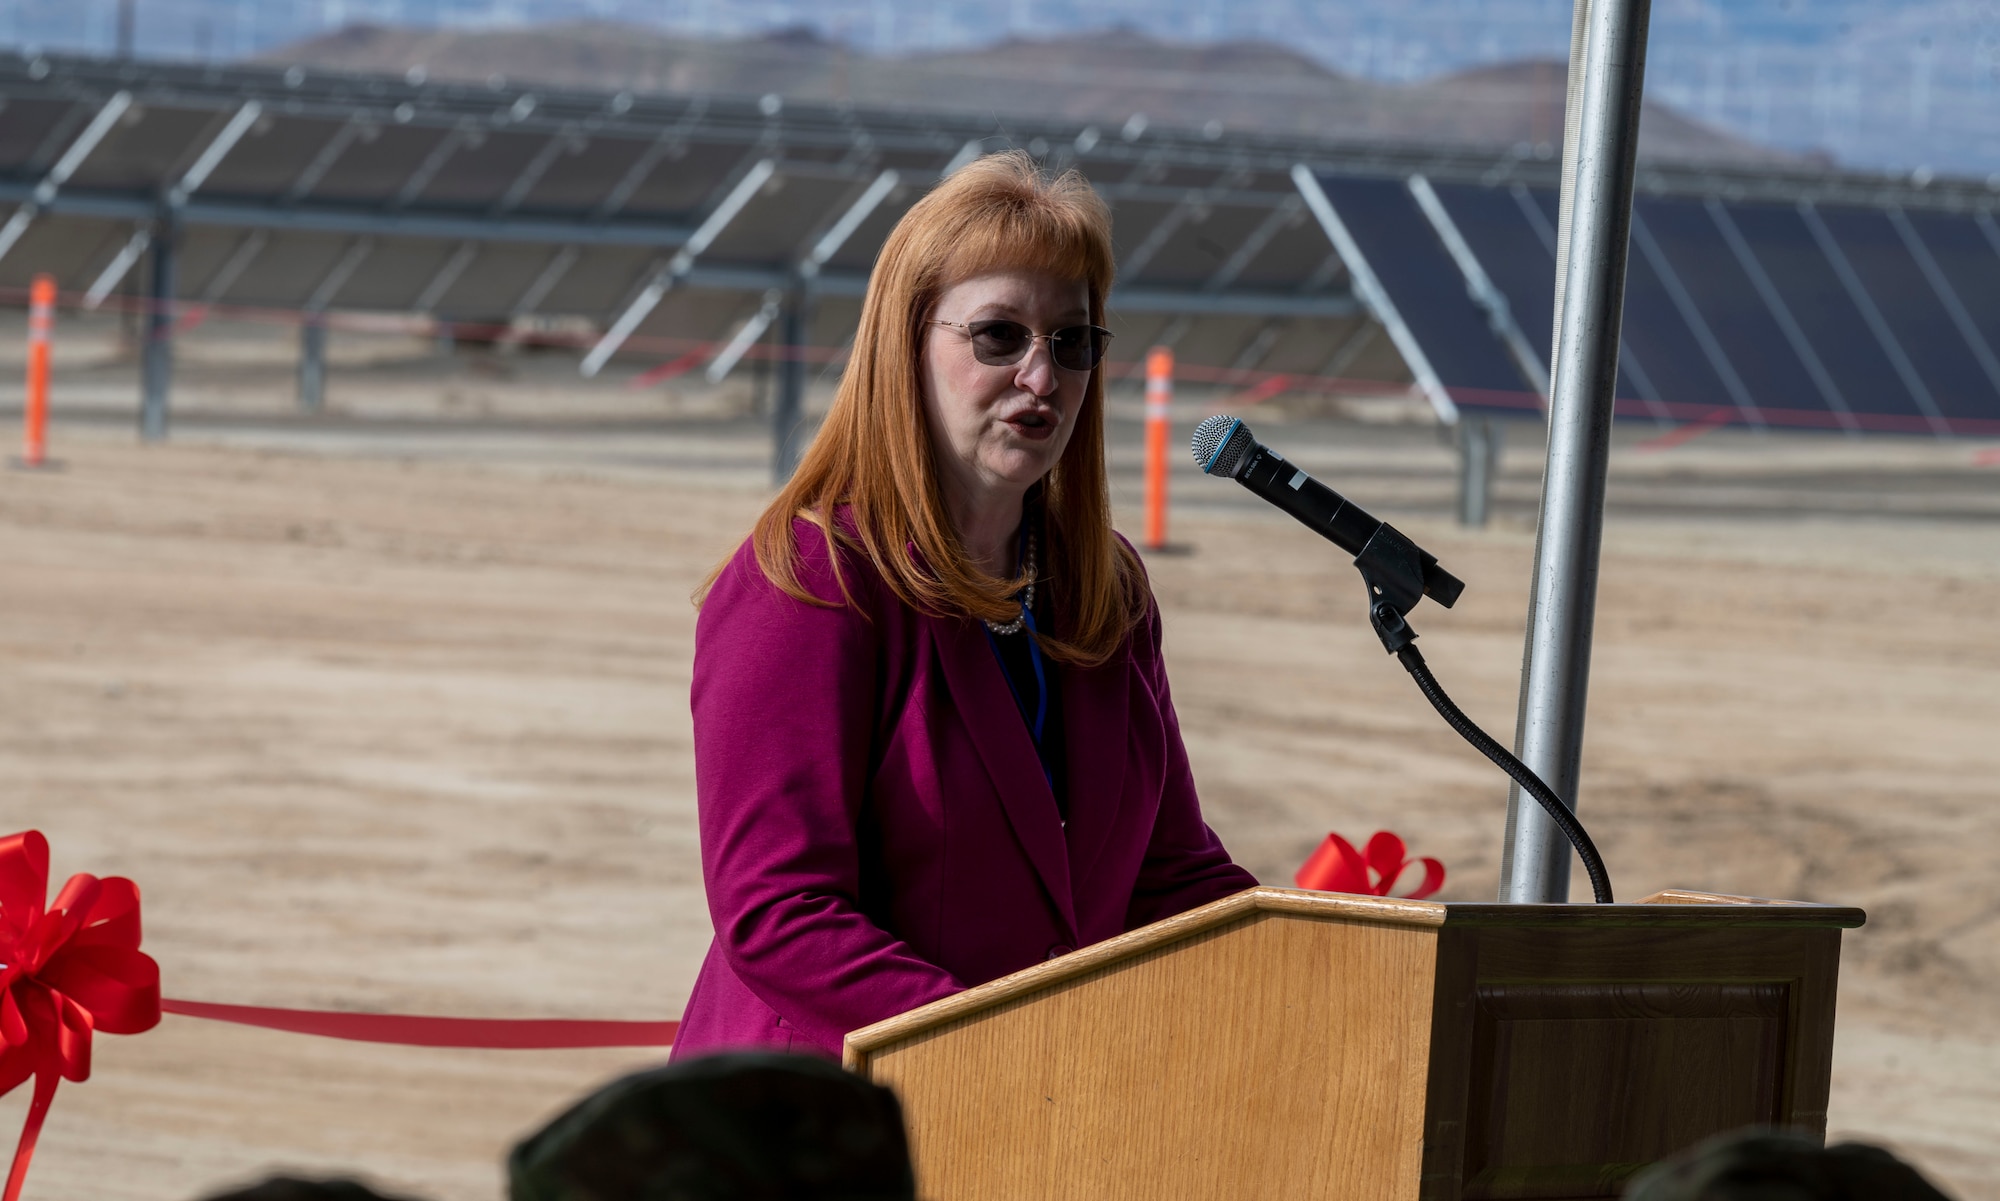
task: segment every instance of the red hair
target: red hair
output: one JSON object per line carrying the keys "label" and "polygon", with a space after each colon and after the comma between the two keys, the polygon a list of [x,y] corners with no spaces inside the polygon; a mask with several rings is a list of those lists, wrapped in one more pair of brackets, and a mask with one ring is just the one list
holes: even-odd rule
{"label": "red hair", "polygon": [[[792,478],[757,521],[752,537],[758,565],[774,586],[807,603],[824,604],[801,583],[793,520],[807,517],[824,532],[838,578],[841,543],[865,554],[900,600],[921,611],[1006,622],[1020,611],[1014,597],[1026,580],[993,578],[971,563],[946,511],[919,381],[919,356],[932,308],[946,288],[969,277],[995,270],[1029,270],[1086,286],[1091,323],[1101,325],[1114,269],[1109,210],[1076,170],[1048,179],[1028,156],[1017,151],[984,157],[959,169],[913,206],[889,234],[871,275],[850,359],[827,417]],[[1055,634],[1039,636],[1045,652],[1059,661],[1089,667],[1110,659],[1142,617],[1150,597],[1136,553],[1112,532],[1104,450],[1104,389],[1101,366],[1092,373],[1065,453],[1031,494],[1048,533],[1038,576],[1049,595]]]}

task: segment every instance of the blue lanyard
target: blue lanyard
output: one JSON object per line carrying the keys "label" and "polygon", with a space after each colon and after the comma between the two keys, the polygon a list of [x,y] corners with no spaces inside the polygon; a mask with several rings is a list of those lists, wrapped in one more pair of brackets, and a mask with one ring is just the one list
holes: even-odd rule
{"label": "blue lanyard", "polygon": [[1035,636],[1038,632],[1032,614],[1023,606],[1023,617],[1029,636],[1027,641],[1037,686],[1038,699],[1033,725],[1033,737],[1039,750],[1042,741],[1048,706],[1048,689],[1042,654]]}
{"label": "blue lanyard", "polygon": [[[1048,706],[1048,690],[1043,658],[1033,634],[1037,632],[1033,616],[1024,607],[1023,612],[1026,628],[1029,633],[1028,646],[1038,691],[1037,703],[1032,723],[1032,735],[1038,750],[1042,742]],[[987,638],[1017,706],[1025,714],[1026,708],[1014,684],[1012,674],[1008,671],[996,637],[990,629],[986,629]]]}
{"label": "blue lanyard", "polygon": [[[1022,603],[1022,615],[1028,636],[1027,642],[1037,687],[1037,703],[1031,725],[1031,733],[1044,774],[1053,793],[1054,787],[1052,773],[1042,755],[1042,744],[1049,702],[1048,687],[1043,658],[1036,636],[1038,630],[1031,611]],[[1023,703],[995,636],[990,628],[980,623],[1018,709],[1025,715],[1026,707]]]}
{"label": "blue lanyard", "polygon": [[[1029,637],[1028,644],[1038,690],[1038,697],[1031,732],[1041,767],[1052,794],[1055,789],[1052,772],[1043,753],[1042,743],[1048,707],[1048,688],[1042,655],[1033,635],[1036,629],[1033,617],[1024,607],[1023,612]],[[1018,710],[1026,711],[998,644],[996,636],[982,624],[990,646]]]}

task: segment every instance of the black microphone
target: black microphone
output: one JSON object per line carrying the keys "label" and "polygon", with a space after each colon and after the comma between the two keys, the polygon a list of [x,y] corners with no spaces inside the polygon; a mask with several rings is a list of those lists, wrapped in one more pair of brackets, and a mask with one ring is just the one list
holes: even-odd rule
{"label": "black microphone", "polygon": [[1234,479],[1353,555],[1368,591],[1370,622],[1387,650],[1409,671],[1430,703],[1452,727],[1531,795],[1570,841],[1585,864],[1597,903],[1611,903],[1613,896],[1607,870],[1588,833],[1560,797],[1532,771],[1480,729],[1448,698],[1413,643],[1417,636],[1403,617],[1426,595],[1449,609],[1463,591],[1463,583],[1440,567],[1436,560],[1387,523],[1381,522],[1257,442],[1242,421],[1224,414],[1207,418],[1195,429],[1192,454],[1205,473]]}
{"label": "black microphone", "polygon": [[[1234,479],[1359,559],[1379,532],[1414,554],[1417,560],[1410,565],[1421,578],[1421,592],[1448,609],[1454,605],[1465,585],[1438,565],[1437,559],[1408,542],[1404,536],[1256,441],[1248,427],[1239,419],[1225,415],[1210,416],[1197,427],[1192,442],[1193,457],[1205,473]],[[1412,595],[1398,608],[1404,611],[1417,600]]]}

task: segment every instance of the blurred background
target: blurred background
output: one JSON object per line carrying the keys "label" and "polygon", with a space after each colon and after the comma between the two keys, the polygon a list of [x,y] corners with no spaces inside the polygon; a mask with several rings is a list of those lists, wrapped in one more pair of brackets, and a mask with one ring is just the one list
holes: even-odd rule
{"label": "blurred background", "polygon": [[[495,70],[544,82],[685,88],[696,81],[726,91],[758,57],[756,41],[788,42],[822,58],[864,61],[871,76],[887,66],[891,82],[864,82],[856,101],[945,79],[956,57],[1012,41],[1101,44],[1109,34],[1168,42],[1184,49],[1261,43],[1288,64],[1301,93],[1336,80],[1401,85],[1564,58],[1570,7],[1559,0],[1423,0],[1379,6],[1287,0],[1113,0],[1084,8],[1019,0],[998,4],[839,0],[822,3],[643,3],[621,0],[331,0],[320,3],[252,3],[247,0],[149,0],[130,18],[126,44],[141,57],[217,63],[259,60],[383,71],[430,60],[481,76]],[[1659,101],[1707,125],[1773,147],[1855,166],[1989,173],[2000,143],[1994,104],[2000,60],[2000,22],[1990,5],[1960,0],[1761,0],[1733,5],[1708,0],[1670,0],[1655,6],[1648,89]],[[111,55],[122,45],[119,0],[17,0],[0,20],[6,42],[61,52]],[[1286,105],[1218,104],[1208,113],[1174,112],[1184,124],[1241,111],[1244,128],[1302,129]],[[590,37],[592,25],[622,25],[627,33]],[[1089,71],[1070,66],[1071,86],[1090,84]],[[793,95],[815,95],[814,83],[800,80]],[[668,84],[675,67],[701,72]],[[552,26],[565,33],[553,42],[537,35]],[[752,44],[723,52],[714,42]],[[948,85],[934,100],[950,105]]]}
{"label": "blurred background", "polygon": [[[0,814],[52,836],[57,867],[137,878],[169,995],[214,1002],[503,1017],[662,1018],[677,1015],[706,944],[686,706],[696,584],[740,540],[834,393],[875,252],[901,213],[958,164],[1007,148],[1083,173],[1112,206],[1119,263],[1107,373],[1113,491],[1122,530],[1145,530],[1144,359],[1171,349],[1173,445],[1219,410],[1414,537],[1469,584],[1459,607],[1416,614],[1433,668],[1478,721],[1510,740],[1540,489],[1570,8],[1559,0],[1108,0],[1107,4],[554,0],[0,0],[0,437],[26,416],[32,280],[54,280],[47,464],[0,473]],[[1832,1131],[1889,1143],[1962,1198],[2000,1198],[2000,688],[2000,5],[1986,0],[1659,0],[1653,18],[1581,807],[1625,898],[1670,886],[1863,905],[1872,919],[1845,941]],[[1393,830],[1449,866],[1445,899],[1488,900],[1497,884],[1506,781],[1443,726],[1377,646],[1345,559],[1173,452],[1162,546],[1148,548],[1184,730],[1212,825],[1260,879],[1283,884],[1325,834]],[[418,1052],[170,1020],[144,1038],[99,1040],[97,1076],[58,1102],[26,1195],[172,1199],[274,1168],[362,1170],[386,1186],[440,1199],[494,1195],[499,1148],[640,1052]]]}

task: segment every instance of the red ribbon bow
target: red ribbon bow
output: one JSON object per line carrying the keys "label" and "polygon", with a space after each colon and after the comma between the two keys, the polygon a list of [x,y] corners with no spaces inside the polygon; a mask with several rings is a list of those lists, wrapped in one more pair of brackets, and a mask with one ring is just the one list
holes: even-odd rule
{"label": "red ribbon bow", "polygon": [[89,1078],[92,1031],[131,1035],[151,1029],[160,1019],[159,971],[155,960],[138,950],[141,938],[139,893],[130,879],[76,874],[69,879],[52,905],[46,905],[50,846],[41,832],[29,831],[0,838],[0,1095],[33,1078],[36,1085],[1,1201],[16,1201],[58,1081]]}
{"label": "red ribbon bow", "polygon": [[1422,899],[1438,891],[1445,879],[1445,868],[1439,860],[1427,857],[1414,861],[1406,859],[1406,845],[1400,837],[1388,831],[1378,831],[1369,840],[1365,856],[1338,833],[1330,833],[1296,873],[1295,884],[1304,889],[1388,896],[1405,869],[1418,861],[1425,869],[1423,881],[1406,899]]}

